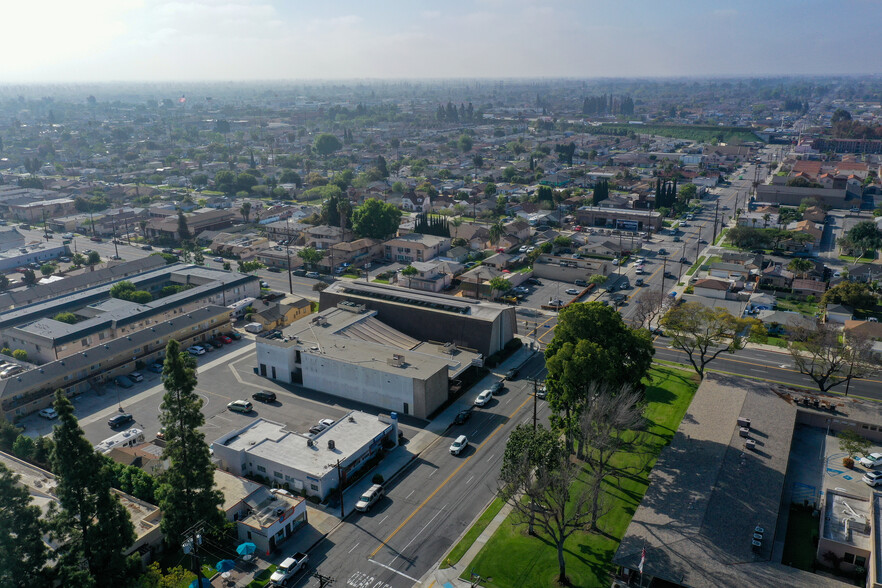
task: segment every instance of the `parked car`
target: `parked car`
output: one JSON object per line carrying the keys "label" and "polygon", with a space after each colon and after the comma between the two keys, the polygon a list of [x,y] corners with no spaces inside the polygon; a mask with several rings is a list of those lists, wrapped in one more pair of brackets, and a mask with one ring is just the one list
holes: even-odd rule
{"label": "parked car", "polygon": [[527,283],[529,283],[535,285],[542,285],[542,282],[538,279],[534,277],[533,277],[526,279]]}
{"label": "parked car", "polygon": [[187,350],[191,355],[196,356],[204,355],[207,351],[202,347],[198,345],[190,346]]}
{"label": "parked car", "polygon": [[635,285],[639,287],[643,286],[644,284],[644,279],[642,278],[637,278],[635,281]]}
{"label": "parked car", "polygon": [[542,384],[537,388],[536,397],[540,399],[545,399],[547,395],[547,391],[546,386],[545,384]]}
{"label": "parked car", "polygon": [[90,240],[94,242],[102,242],[102,238],[98,236],[93,236],[89,238],[91,239]]}
{"label": "parked car", "polygon": [[155,362],[148,367],[148,368],[151,372],[158,373],[162,373],[164,366],[162,362]]}
{"label": "parked car", "polygon": [[355,509],[361,512],[366,512],[377,502],[384,496],[384,490],[381,484],[374,484],[362,495],[356,504]]}
{"label": "parked car", "polygon": [[475,406],[484,406],[493,398],[493,393],[491,389],[486,389],[481,392],[476,398],[474,402]]}
{"label": "parked car", "polygon": [[580,293],[580,290],[576,288],[571,288],[566,290],[566,294],[571,295],[576,295]]}
{"label": "parked car", "polygon": [[46,408],[42,409],[38,413],[40,417],[52,420],[58,417],[58,415],[55,409],[51,407]]}
{"label": "parked car", "polygon": [[124,413],[122,414],[116,415],[110,418],[107,422],[110,427],[114,429],[118,428],[124,425],[134,421],[133,415],[129,413]]}
{"label": "parked car", "polygon": [[127,377],[134,382],[141,382],[144,380],[144,376],[139,372],[135,371],[135,372],[130,373]]}
{"label": "parked car", "polygon": [[519,372],[520,371],[516,368],[512,368],[507,371],[504,377],[504,380],[506,380],[510,381],[514,379],[518,376]]}
{"label": "parked car", "polygon": [[862,478],[862,481],[871,486],[876,486],[882,484],[882,471],[876,470],[866,472]]}
{"label": "parked car", "polygon": [[114,383],[119,386],[127,389],[133,387],[134,383],[128,377],[123,375],[124,376],[119,376],[115,378]]}
{"label": "parked car", "polygon": [[222,263],[224,262],[224,258],[220,257],[215,257],[214,256],[213,261],[218,263]]}
{"label": "parked car", "polygon": [[320,425],[324,425],[326,428],[332,426],[336,421],[333,419],[321,419],[319,422]]}
{"label": "parked car", "polygon": [[317,272],[313,271],[305,273],[307,274],[304,275],[309,278],[318,279],[320,278],[320,274]]}
{"label": "parked car", "polygon": [[244,400],[235,400],[227,404],[227,409],[233,412],[248,413],[253,410],[253,406],[251,402]]}
{"label": "parked car", "polygon": [[291,557],[286,558],[276,569],[270,577],[270,581],[275,585],[286,586],[296,573],[305,567],[308,560],[308,555],[304,553],[298,552]]}
{"label": "parked car", "polygon": [[219,337],[216,337],[209,340],[208,343],[212,345],[215,349],[218,349],[222,347],[224,343],[223,342]]}
{"label": "parked car", "polygon": [[863,457],[859,461],[860,465],[868,469],[877,467],[882,465],[882,453],[872,453],[868,455]]}
{"label": "parked car", "polygon": [[453,442],[450,446],[449,450],[452,455],[459,455],[469,444],[467,437],[464,435],[459,435]]}
{"label": "parked car", "polygon": [[494,394],[502,391],[504,387],[504,381],[500,380],[495,382],[490,386],[490,389]]}
{"label": "parked car", "polygon": [[214,347],[208,342],[204,342],[200,345],[206,352],[210,352],[214,350]]}
{"label": "parked car", "polygon": [[71,258],[66,256],[61,256],[60,258],[59,256],[59,261],[66,263],[67,263],[71,262]]}
{"label": "parked car", "polygon": [[276,395],[273,391],[261,390],[260,391],[253,393],[252,396],[253,399],[258,401],[267,403],[276,401]]}
{"label": "parked car", "polygon": [[61,236],[65,239],[73,239],[74,237],[74,235],[72,233],[68,232],[66,233],[65,233]]}
{"label": "parked car", "polygon": [[233,338],[229,336],[225,335],[220,335],[219,337],[218,335],[218,340],[225,344],[229,344],[233,343]]}
{"label": "parked car", "polygon": [[463,410],[458,413],[457,414],[454,419],[454,424],[459,425],[465,424],[471,416],[472,412],[468,410]]}
{"label": "parked car", "polygon": [[230,331],[232,332],[224,333],[224,336],[226,336],[236,341],[240,340],[244,337],[241,334],[235,331]]}
{"label": "parked car", "polygon": [[141,249],[147,251],[152,251],[153,249],[154,248],[150,245],[149,244],[141,246]]}
{"label": "parked car", "polygon": [[306,270],[301,269],[297,269],[292,271],[292,275],[297,276],[303,277],[307,275],[307,274]]}

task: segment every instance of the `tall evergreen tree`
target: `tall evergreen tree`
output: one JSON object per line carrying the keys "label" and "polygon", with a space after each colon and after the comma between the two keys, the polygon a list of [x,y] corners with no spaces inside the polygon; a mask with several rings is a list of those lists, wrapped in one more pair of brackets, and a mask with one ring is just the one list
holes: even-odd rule
{"label": "tall evergreen tree", "polygon": [[53,536],[58,542],[56,570],[64,586],[107,588],[124,585],[138,558],[127,559],[123,552],[135,541],[134,528],[127,511],[111,488],[112,473],[106,461],[99,456],[86,438],[73,413],[73,406],[61,389],[55,392],[54,407],[58,414],[60,423],[55,429],[55,442],[52,458],[52,469],[57,479],[56,493],[60,510],[52,504],[49,517]]}
{"label": "tall evergreen tree", "polygon": [[179,210],[178,215],[178,229],[179,239],[182,241],[189,241],[192,235],[191,235],[186,218],[183,212]]}
{"label": "tall evergreen tree", "polygon": [[49,586],[46,570],[42,570],[47,560],[47,552],[43,537],[47,525],[42,521],[40,508],[32,503],[29,492],[18,483],[19,477],[0,462],[0,586],[22,588]]}
{"label": "tall evergreen tree", "polygon": [[212,529],[219,529],[223,523],[223,517],[219,508],[223,500],[222,494],[214,488],[214,467],[211,462],[209,449],[199,428],[204,424],[204,417],[201,411],[203,400],[194,392],[197,382],[194,359],[187,352],[181,352],[179,343],[171,339],[167,346],[163,372],[165,392],[161,406],[160,421],[165,430],[166,445],[162,457],[169,460],[170,465],[157,492],[159,505],[163,512],[161,528],[168,544],[177,545],[188,528],[201,521]]}

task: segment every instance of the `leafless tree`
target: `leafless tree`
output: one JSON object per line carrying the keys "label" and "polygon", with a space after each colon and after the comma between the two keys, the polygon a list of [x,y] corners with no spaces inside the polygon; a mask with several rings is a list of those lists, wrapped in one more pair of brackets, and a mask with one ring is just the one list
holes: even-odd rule
{"label": "leafless tree", "polygon": [[643,293],[638,299],[636,305],[636,309],[633,314],[635,327],[651,329],[653,324],[657,325],[661,317],[665,315],[675,302],[675,299],[665,295],[661,290],[651,290]]}
{"label": "leafless tree", "polygon": [[579,453],[584,454],[591,471],[592,482],[596,487],[592,495],[591,518],[592,530],[596,530],[601,506],[600,497],[602,493],[601,486],[604,480],[611,477],[617,478],[630,469],[640,470],[643,466],[621,468],[613,465],[613,458],[621,452],[635,452],[635,444],[640,439],[638,432],[645,427],[643,399],[640,392],[623,390],[616,393],[600,390],[581,415],[579,421]]}
{"label": "leafless tree", "polygon": [[564,555],[564,542],[575,532],[593,523],[594,510],[590,506],[597,500],[601,511],[605,508],[602,497],[595,498],[598,486],[583,478],[588,477],[581,463],[570,459],[566,452],[560,452],[551,463],[544,463],[534,468],[526,457],[521,463],[520,472],[523,477],[520,486],[523,490],[523,495],[509,495],[508,500],[515,512],[514,524],[526,524],[531,520],[540,533],[545,535],[557,548],[559,571],[558,584],[568,585]]}
{"label": "leafless tree", "polygon": [[822,393],[829,391],[833,387],[869,373],[875,367],[872,359],[870,338],[854,332],[846,335],[839,329],[829,324],[818,321],[811,327],[799,327],[790,329],[791,338],[788,344],[788,350],[798,370],[812,379]]}

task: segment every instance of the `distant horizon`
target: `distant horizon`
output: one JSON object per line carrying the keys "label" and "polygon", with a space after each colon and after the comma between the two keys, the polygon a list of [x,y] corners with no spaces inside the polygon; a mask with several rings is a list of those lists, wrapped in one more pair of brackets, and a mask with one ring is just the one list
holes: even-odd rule
{"label": "distant horizon", "polygon": [[791,76],[857,76],[882,74],[882,45],[873,41],[882,18],[882,3],[846,0],[832,4],[821,0],[740,0],[726,4],[684,0],[674,4],[591,0],[451,0],[439,6],[396,0],[373,3],[346,0],[330,3],[266,0],[85,0],[79,3],[47,0],[40,3],[14,3],[3,9],[7,26],[2,43],[9,58],[0,63],[0,79],[6,85],[93,83],[178,83],[281,82],[363,80],[381,81],[483,79],[606,79],[749,78]]}

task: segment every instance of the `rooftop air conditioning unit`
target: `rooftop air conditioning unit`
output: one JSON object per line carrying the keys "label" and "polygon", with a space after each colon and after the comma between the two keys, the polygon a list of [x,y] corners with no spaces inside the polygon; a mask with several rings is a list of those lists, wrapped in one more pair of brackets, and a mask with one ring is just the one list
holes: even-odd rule
{"label": "rooftop air conditioning unit", "polygon": [[313,443],[312,439],[307,439],[307,446],[309,447],[313,447],[314,443]]}
{"label": "rooftop air conditioning unit", "polygon": [[327,445],[328,449],[330,450],[334,450],[335,448],[335,441],[333,440],[328,440]]}

